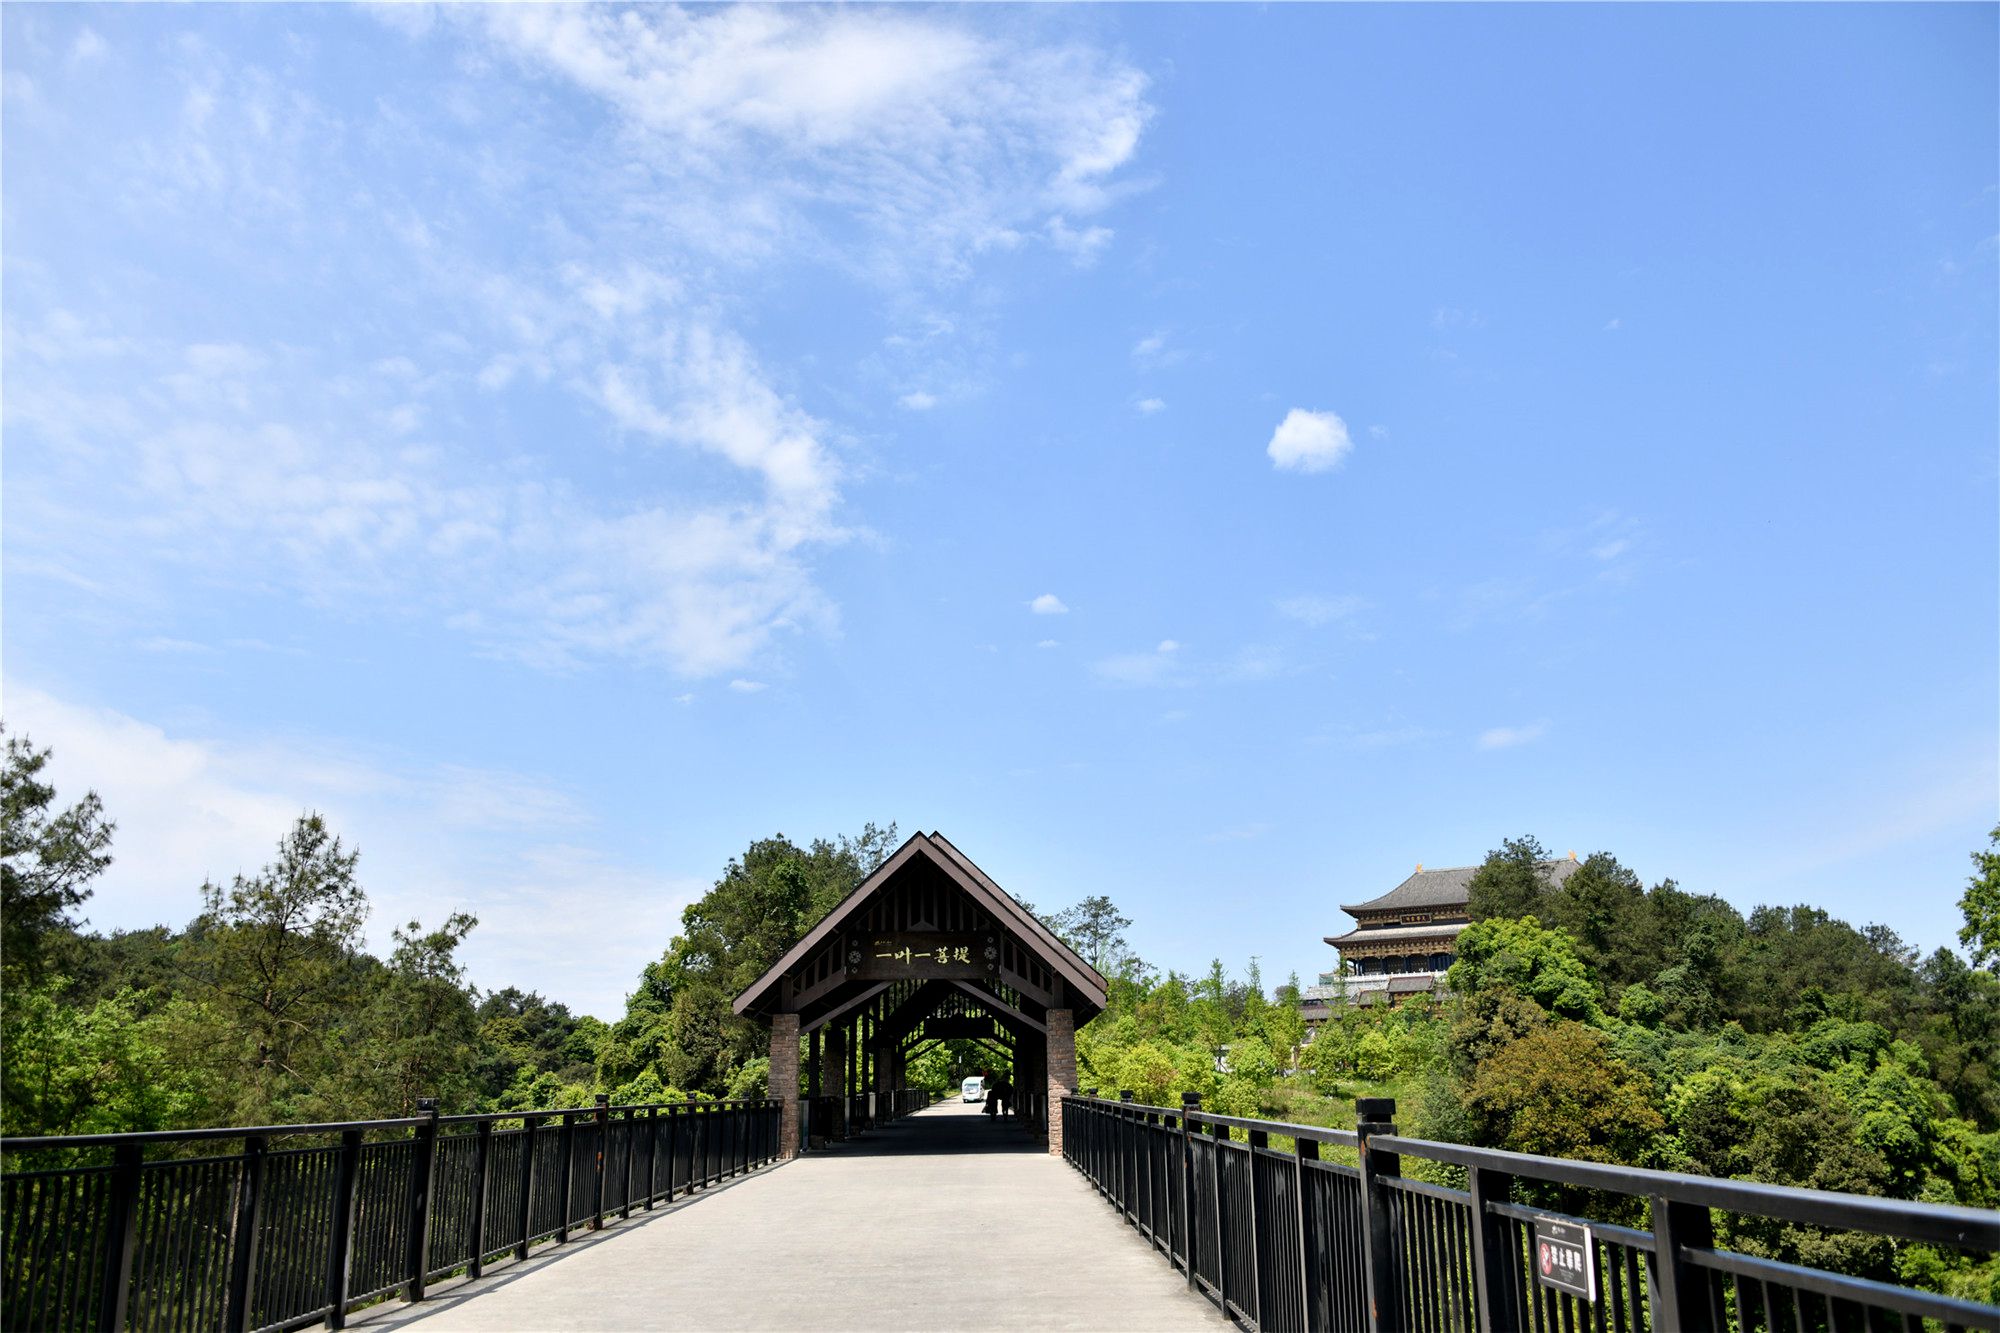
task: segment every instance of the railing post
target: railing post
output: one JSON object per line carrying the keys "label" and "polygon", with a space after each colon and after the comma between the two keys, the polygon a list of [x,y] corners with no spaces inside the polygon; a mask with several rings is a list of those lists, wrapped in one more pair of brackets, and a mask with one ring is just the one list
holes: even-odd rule
{"label": "railing post", "polygon": [[143,1155],[140,1144],[119,1144],[114,1150],[108,1205],[105,1264],[99,1314],[99,1327],[112,1333],[122,1333],[128,1317],[131,1279],[137,1241],[137,1222]]}
{"label": "railing post", "polygon": [[1662,1333],[1709,1333],[1715,1325],[1705,1272],[1686,1260],[1683,1249],[1712,1249],[1714,1242],[1712,1219],[1708,1208],[1655,1195],[1650,1200],[1655,1255],[1651,1265],[1653,1308]]}
{"label": "railing post", "polygon": [[1307,1193],[1314,1173],[1308,1170],[1306,1163],[1319,1160],[1320,1150],[1318,1140],[1301,1137],[1295,1140],[1294,1169],[1294,1196],[1302,1289],[1301,1312],[1301,1333],[1314,1333],[1314,1316],[1315,1296],[1320,1282],[1317,1238],[1309,1233],[1309,1224],[1316,1216],[1307,1201]]}
{"label": "railing post", "polygon": [[621,1219],[629,1219],[632,1203],[634,1174],[638,1155],[636,1137],[639,1120],[637,1109],[628,1107],[624,1120],[625,1131],[623,1155],[622,1159],[624,1184],[619,1215]]}
{"label": "railing post", "polygon": [[523,1115],[522,1182],[518,1236],[515,1254],[516,1260],[526,1260],[531,1244],[536,1171],[537,1116]]}
{"label": "railing post", "polygon": [[1148,1111],[1143,1116],[1142,1143],[1144,1147],[1144,1183],[1146,1227],[1149,1233],[1149,1241],[1155,1249],[1161,1248],[1163,1225],[1161,1197],[1164,1190],[1154,1164],[1164,1137],[1162,1131],[1164,1123],[1160,1112]]}
{"label": "railing post", "polygon": [[1402,1333],[1404,1305],[1396,1220],[1398,1203],[1391,1188],[1380,1182],[1401,1176],[1399,1155],[1372,1147],[1370,1140],[1376,1136],[1395,1134],[1393,1098],[1360,1098],[1356,1102],[1359,1145],[1363,1234],[1367,1257],[1366,1270],[1370,1333]]}
{"label": "railing post", "polygon": [[1211,1179],[1215,1213],[1215,1230],[1217,1249],[1216,1283],[1219,1306],[1226,1321],[1232,1319],[1228,1307],[1227,1209],[1223,1178],[1223,1158],[1231,1135],[1227,1124],[1215,1123],[1210,1125],[1211,1149]]}
{"label": "railing post", "polygon": [[652,1211],[657,1191],[657,1164],[659,1140],[659,1106],[653,1105],[647,1109],[647,1145],[645,1210]]}
{"label": "railing post", "polygon": [[244,1141],[244,1154],[238,1181],[231,1250],[231,1269],[224,1326],[233,1333],[246,1333],[252,1326],[251,1298],[258,1249],[259,1207],[267,1144],[263,1136],[247,1136]]}
{"label": "railing post", "polygon": [[568,1111],[558,1112],[560,1119],[558,1138],[558,1226],[555,1238],[557,1244],[567,1244],[572,1210],[574,1150],[574,1130],[573,1117]]}
{"label": "railing post", "polygon": [[339,1330],[345,1327],[354,1237],[354,1203],[358,1180],[362,1137],[360,1130],[342,1132],[339,1154],[336,1161],[324,1299],[329,1309],[326,1319],[329,1330]]}
{"label": "railing post", "polygon": [[1119,1202],[1121,1210],[1129,1224],[1135,1220],[1136,1192],[1133,1186],[1133,1161],[1135,1154],[1135,1131],[1133,1125],[1133,1112],[1126,1108],[1135,1102],[1135,1092],[1122,1088],[1117,1095],[1122,1109],[1117,1113],[1118,1133],[1117,1172]]}
{"label": "railing post", "polygon": [[410,1275],[406,1289],[407,1299],[412,1302],[424,1300],[434,1185],[434,1172],[439,1126],[439,1112],[436,1098],[420,1098],[418,1104],[419,1113],[426,1118],[414,1131],[414,1142],[406,1270]]}
{"label": "railing post", "polygon": [[675,1174],[677,1167],[678,1150],[684,1114],[679,1104],[668,1107],[667,1126],[667,1185],[665,1196],[670,1202],[676,1191]]}
{"label": "railing post", "polygon": [[1502,1333],[1521,1324],[1520,1316],[1514,1307],[1513,1290],[1520,1263],[1509,1219],[1489,1210],[1490,1204],[1511,1202],[1512,1178],[1500,1172],[1476,1167],[1468,1171],[1470,1210],[1475,1231],[1472,1240],[1477,1326],[1481,1333]]}
{"label": "railing post", "polygon": [[1194,1154],[1192,1132],[1192,1114],[1199,1111],[1201,1100],[1200,1093],[1186,1092],[1182,1094],[1182,1117],[1181,1121],[1183,1162],[1181,1237],[1184,1249],[1184,1269],[1187,1287],[1196,1289],[1196,1243],[1194,1233],[1194,1207],[1195,1193]]}
{"label": "railing post", "polygon": [[476,1279],[483,1275],[483,1256],[487,1248],[487,1226],[490,1185],[492,1126],[491,1120],[482,1120],[475,1129],[473,1213],[471,1226],[472,1250],[468,1267],[468,1277]]}
{"label": "railing post", "polygon": [[609,1123],[608,1110],[609,1094],[601,1093],[595,1095],[592,1116],[595,1147],[591,1188],[591,1213],[587,1229],[593,1231],[602,1230],[603,1220]]}
{"label": "railing post", "polygon": [[1261,1217],[1258,1201],[1258,1149],[1268,1147],[1268,1131],[1250,1130],[1246,1136],[1246,1164],[1247,1196],[1249,1204],[1250,1276],[1251,1295],[1254,1307],[1253,1317],[1259,1329],[1264,1328],[1265,1292],[1266,1285],[1262,1255],[1264,1246],[1260,1232]]}

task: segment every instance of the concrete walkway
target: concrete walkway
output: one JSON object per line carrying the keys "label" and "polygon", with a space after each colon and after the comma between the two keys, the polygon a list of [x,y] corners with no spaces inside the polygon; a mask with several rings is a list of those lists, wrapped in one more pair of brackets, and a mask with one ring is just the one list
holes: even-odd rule
{"label": "concrete walkway", "polygon": [[943,1329],[1219,1330],[1226,1326],[1209,1303],[1189,1293],[1181,1276],[1101,1200],[1081,1175],[1024,1133],[956,1102],[942,1104],[833,1149],[751,1175],[644,1219],[635,1218],[472,1283],[437,1289],[421,1306],[388,1306],[350,1324],[372,1330],[626,1330]]}

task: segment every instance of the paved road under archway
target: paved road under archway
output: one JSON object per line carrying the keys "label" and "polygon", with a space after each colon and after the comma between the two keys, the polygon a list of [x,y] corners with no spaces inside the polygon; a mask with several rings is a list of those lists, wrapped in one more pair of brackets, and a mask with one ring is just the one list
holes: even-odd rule
{"label": "paved road under archway", "polygon": [[1079,1174],[1029,1134],[979,1115],[977,1107],[947,1102],[833,1149],[761,1172],[643,1219],[635,1218],[472,1284],[438,1288],[422,1306],[387,1308],[351,1322],[374,1330],[418,1326],[421,1333],[469,1330],[1073,1329],[1216,1330],[1225,1325],[1210,1304],[1186,1291],[1185,1280],[1110,1209]]}

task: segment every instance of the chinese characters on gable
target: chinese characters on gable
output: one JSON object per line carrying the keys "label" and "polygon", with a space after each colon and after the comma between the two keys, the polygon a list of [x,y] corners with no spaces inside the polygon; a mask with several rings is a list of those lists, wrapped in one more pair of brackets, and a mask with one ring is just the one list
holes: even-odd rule
{"label": "chinese characters on gable", "polygon": [[855,980],[895,980],[907,978],[978,979],[997,975],[1001,952],[998,937],[990,934],[908,932],[889,935],[864,936],[851,938],[844,949],[846,975]]}

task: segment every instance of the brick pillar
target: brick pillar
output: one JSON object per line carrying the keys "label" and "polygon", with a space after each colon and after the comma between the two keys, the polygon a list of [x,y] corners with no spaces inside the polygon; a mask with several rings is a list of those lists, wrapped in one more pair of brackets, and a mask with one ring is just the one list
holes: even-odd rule
{"label": "brick pillar", "polygon": [[799,1107],[799,1016],[795,1013],[779,1013],[772,1017],[768,1094],[779,1101],[781,1120],[780,1159],[788,1159],[797,1156],[800,1124]]}
{"label": "brick pillar", "polygon": [[1060,1099],[1076,1089],[1076,1058],[1072,1010],[1052,1008],[1046,1011],[1046,1082],[1048,1106],[1048,1149],[1051,1155],[1061,1156],[1063,1143]]}

